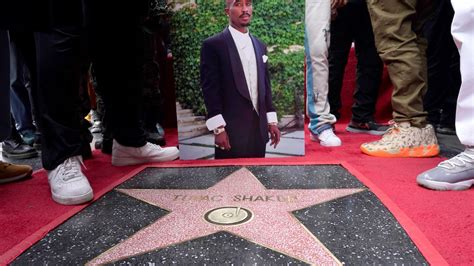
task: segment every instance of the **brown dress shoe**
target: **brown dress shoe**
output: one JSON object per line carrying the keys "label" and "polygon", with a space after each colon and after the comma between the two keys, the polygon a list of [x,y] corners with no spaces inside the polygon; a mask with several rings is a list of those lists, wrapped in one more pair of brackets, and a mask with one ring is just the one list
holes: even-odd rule
{"label": "brown dress shoe", "polygon": [[0,162],[0,184],[14,181],[25,178],[31,176],[32,172],[32,168],[30,166],[26,165],[19,165],[8,163],[1,161]]}

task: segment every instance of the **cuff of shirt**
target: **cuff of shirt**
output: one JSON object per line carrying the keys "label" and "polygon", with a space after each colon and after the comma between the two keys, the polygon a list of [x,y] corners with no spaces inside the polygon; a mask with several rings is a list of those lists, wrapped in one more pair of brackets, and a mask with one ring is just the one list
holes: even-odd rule
{"label": "cuff of shirt", "polygon": [[278,123],[277,114],[276,112],[269,112],[265,115],[267,115],[267,122],[270,123]]}
{"label": "cuff of shirt", "polygon": [[206,125],[209,131],[211,131],[221,126],[226,126],[226,123],[222,115],[220,114],[215,116],[211,118],[210,118],[206,121]]}

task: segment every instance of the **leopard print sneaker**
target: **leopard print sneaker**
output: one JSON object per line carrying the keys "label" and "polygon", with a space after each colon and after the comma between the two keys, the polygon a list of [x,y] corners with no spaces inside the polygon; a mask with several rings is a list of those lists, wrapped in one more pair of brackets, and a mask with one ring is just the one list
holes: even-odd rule
{"label": "leopard print sneaker", "polygon": [[366,154],[378,157],[432,157],[439,154],[439,147],[433,126],[431,125],[427,125],[423,128],[412,127],[408,122],[402,122],[400,123],[395,123],[383,136],[381,140],[373,142],[365,143],[361,145],[361,151]]}

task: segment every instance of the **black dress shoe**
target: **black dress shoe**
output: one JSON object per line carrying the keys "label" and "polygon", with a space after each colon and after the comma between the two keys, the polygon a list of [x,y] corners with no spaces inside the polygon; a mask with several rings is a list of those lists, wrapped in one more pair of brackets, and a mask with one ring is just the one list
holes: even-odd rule
{"label": "black dress shoe", "polygon": [[33,158],[38,156],[38,153],[35,148],[32,147],[26,144],[22,141],[18,139],[12,138],[13,139],[8,139],[3,142],[2,147],[2,155],[5,157],[12,159],[24,159]]}

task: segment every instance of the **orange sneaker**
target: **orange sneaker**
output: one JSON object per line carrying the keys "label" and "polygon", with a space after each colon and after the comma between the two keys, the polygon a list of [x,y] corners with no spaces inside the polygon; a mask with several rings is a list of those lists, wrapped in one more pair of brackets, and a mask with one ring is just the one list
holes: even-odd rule
{"label": "orange sneaker", "polygon": [[365,143],[361,145],[361,151],[366,154],[377,157],[432,157],[439,154],[439,147],[433,126],[428,125],[423,128],[412,127],[409,122],[403,122],[399,123],[395,123],[383,136],[381,140],[373,142]]}

